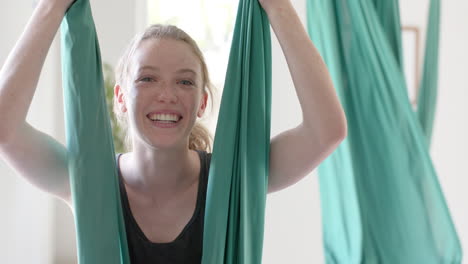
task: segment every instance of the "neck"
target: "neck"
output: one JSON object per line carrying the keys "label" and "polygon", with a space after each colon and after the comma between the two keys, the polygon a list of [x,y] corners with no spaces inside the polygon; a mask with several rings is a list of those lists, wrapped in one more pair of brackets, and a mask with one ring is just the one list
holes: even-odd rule
{"label": "neck", "polygon": [[197,180],[199,166],[198,155],[195,151],[190,150],[186,147],[159,150],[139,147],[135,147],[133,152],[127,153],[124,159],[126,170],[122,175],[127,186],[141,194],[153,195],[157,193],[159,195],[170,194],[180,190],[184,190],[192,185]]}

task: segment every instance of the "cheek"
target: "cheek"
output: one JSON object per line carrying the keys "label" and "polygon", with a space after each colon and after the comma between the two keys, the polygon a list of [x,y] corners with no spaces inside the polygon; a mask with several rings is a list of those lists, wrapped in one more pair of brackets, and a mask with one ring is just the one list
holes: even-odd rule
{"label": "cheek", "polygon": [[202,96],[200,94],[196,93],[195,93],[191,95],[190,101],[191,105],[195,110],[196,111],[198,111],[202,104]]}
{"label": "cheek", "polygon": [[128,118],[134,120],[137,118],[137,114],[139,113],[144,102],[143,103],[144,96],[137,92],[131,92],[127,95],[126,102],[126,107],[128,111]]}
{"label": "cheek", "polygon": [[127,103],[130,107],[134,109],[140,106],[152,96],[147,92],[150,90],[141,89],[136,87],[132,87],[129,91],[127,97]]}

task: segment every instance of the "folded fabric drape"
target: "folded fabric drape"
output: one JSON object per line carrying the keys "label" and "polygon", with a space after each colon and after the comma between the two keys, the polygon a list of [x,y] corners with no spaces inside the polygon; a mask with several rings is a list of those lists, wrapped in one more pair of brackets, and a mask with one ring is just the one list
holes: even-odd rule
{"label": "folded fabric drape", "polygon": [[[203,263],[261,263],[264,213],[266,196],[269,152],[271,91],[271,53],[269,23],[257,0],[240,0],[228,69],[215,140],[208,187],[205,224]],[[78,263],[101,264],[129,263],[128,249],[123,218],[109,117],[106,107],[99,46],[90,7],[89,0],[77,0],[69,9],[62,24],[62,58],[66,132],[70,177],[77,234]]]}
{"label": "folded fabric drape", "polygon": [[269,23],[266,15],[257,0],[241,0],[239,4],[226,77],[217,125],[210,171],[206,207],[203,263],[233,263],[254,264],[261,263],[263,238],[265,205],[266,199],[269,158],[271,102],[271,44]]}
{"label": "folded fabric drape", "polygon": [[66,145],[68,152],[69,171],[77,236],[78,263],[114,264],[119,263],[129,263],[129,259],[125,228],[120,201],[120,195],[114,153],[114,149],[108,112],[106,106],[99,46],[88,0],[77,0],[68,11],[61,25],[62,41],[62,70],[64,94],[66,137]]}
{"label": "folded fabric drape", "polygon": [[418,107],[419,120],[409,101],[402,67],[400,26],[397,0],[350,0],[346,1],[330,0],[308,0],[308,26],[311,37],[318,47],[328,66],[348,119],[348,137],[335,152],[319,167],[325,254],[326,263],[461,263],[461,247],[430,157],[428,141],[433,121],[437,83],[437,71],[439,10],[440,0],[432,0],[424,72]]}
{"label": "folded fabric drape", "polygon": [[440,16],[440,0],[431,0],[431,3],[429,11],[428,31],[426,39],[426,44],[424,62],[422,75],[417,102],[417,115],[423,131],[426,137],[427,144],[430,146],[436,106],[438,79],[438,60],[439,56]]}

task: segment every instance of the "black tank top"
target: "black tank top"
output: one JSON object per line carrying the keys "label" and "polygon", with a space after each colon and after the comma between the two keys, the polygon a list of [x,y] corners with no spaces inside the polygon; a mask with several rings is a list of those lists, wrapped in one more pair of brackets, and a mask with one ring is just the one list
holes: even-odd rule
{"label": "black tank top", "polygon": [[[120,171],[118,170],[123,213],[125,222],[127,239],[131,264],[193,264],[201,264],[203,237],[203,230],[205,209],[206,193],[211,154],[202,151],[198,151],[201,163],[200,169],[198,190],[196,206],[194,213],[186,226],[173,242],[165,243],[153,243],[148,239],[138,225],[131,212],[126,191]],[[117,166],[119,159],[120,153],[117,157]]]}

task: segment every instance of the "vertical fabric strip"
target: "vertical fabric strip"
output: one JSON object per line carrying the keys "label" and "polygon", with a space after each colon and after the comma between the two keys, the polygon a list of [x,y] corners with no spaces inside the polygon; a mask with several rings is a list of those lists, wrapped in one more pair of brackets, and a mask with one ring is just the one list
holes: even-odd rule
{"label": "vertical fabric strip", "polygon": [[69,9],[61,26],[63,87],[64,93],[66,140],[71,188],[77,236],[78,260],[80,264],[104,264],[129,263],[125,229],[121,206],[111,129],[108,112],[106,107],[100,53],[99,46],[88,0],[77,0]]}
{"label": "vertical fabric strip", "polygon": [[271,100],[271,44],[269,23],[267,17],[257,0],[240,0],[231,50],[216,132],[208,186],[205,220],[203,264],[232,263],[254,264],[261,263],[263,238],[264,216],[266,197],[269,159]]}

